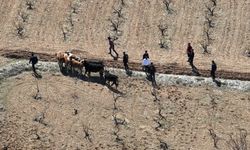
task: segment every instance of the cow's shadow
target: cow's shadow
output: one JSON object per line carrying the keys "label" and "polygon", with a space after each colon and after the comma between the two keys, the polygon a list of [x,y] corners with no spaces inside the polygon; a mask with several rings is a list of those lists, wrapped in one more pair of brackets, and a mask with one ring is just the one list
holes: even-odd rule
{"label": "cow's shadow", "polygon": [[115,93],[123,95],[125,93],[123,93],[116,88],[105,82],[104,78],[99,75],[100,74],[95,74],[89,77],[87,76],[74,71],[73,72],[69,71],[65,68],[63,68],[62,70],[61,68],[61,73],[65,76],[67,76],[78,79],[82,81],[94,83],[99,84],[103,86],[105,86],[111,91]]}
{"label": "cow's shadow", "polygon": [[99,76],[92,76],[88,77],[84,75],[82,75],[79,77],[77,78],[83,81],[94,83],[101,84],[101,85],[105,85],[105,80]]}
{"label": "cow's shadow", "polygon": [[94,76],[87,77],[86,75],[82,74],[79,73],[79,72],[72,70],[74,71],[70,71],[66,68],[62,68],[61,71],[61,73],[65,76],[67,76],[78,79],[83,81],[95,83],[103,85],[105,85],[105,82],[103,78],[102,78],[98,75],[99,76],[92,75]]}

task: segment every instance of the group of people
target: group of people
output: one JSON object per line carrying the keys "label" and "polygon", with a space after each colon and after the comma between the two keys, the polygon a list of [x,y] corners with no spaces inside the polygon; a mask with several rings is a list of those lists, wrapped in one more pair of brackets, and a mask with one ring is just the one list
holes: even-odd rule
{"label": "group of people", "polygon": [[[153,63],[151,61],[150,63],[149,55],[147,51],[144,52],[142,60],[142,65],[145,71],[149,73],[152,80],[153,81],[155,81],[155,74],[156,70]],[[187,50],[187,54],[188,58],[187,62],[189,62],[189,63],[192,68],[193,69],[197,70],[197,69],[194,65],[193,60],[194,62],[194,57],[195,55],[193,47],[192,48],[191,43],[188,43]],[[210,74],[213,80],[214,82],[216,77],[217,76],[215,76],[217,68],[217,66],[214,60],[212,60],[211,69],[211,70]],[[125,70],[126,71],[128,71],[129,67],[128,66],[128,58],[129,58],[127,53],[125,52],[123,52],[123,62]],[[111,37],[108,37],[110,47],[109,48],[109,54],[111,54],[113,50],[116,54],[118,57],[118,53],[115,51],[114,44],[114,43]]]}
{"label": "group of people", "polygon": [[[150,61],[148,52],[146,50],[142,57],[142,65],[143,69],[149,76],[151,80],[154,85],[156,84],[155,79],[156,68],[155,67],[153,63],[153,62]],[[194,67],[193,61],[194,59],[194,50],[191,45],[191,43],[188,43],[187,50],[188,61],[192,68]],[[35,53],[32,53],[30,58],[29,63],[32,63],[32,68],[34,73],[37,74],[35,66],[35,63],[36,65],[38,61],[38,57],[33,54]],[[129,57],[127,53],[125,52],[123,52],[123,62],[125,70],[127,73],[129,70],[129,64],[128,66],[129,61]],[[214,60],[212,60],[211,69],[211,76],[214,82],[215,81],[215,76],[217,68],[217,66]],[[109,54],[111,54],[113,49],[113,51],[117,54],[118,57],[118,53],[114,50],[114,44],[111,38],[109,36],[108,38],[110,46],[109,50]]]}
{"label": "group of people", "polygon": [[[148,52],[146,50],[144,54],[143,53],[142,61],[142,65],[143,69],[149,77],[151,80],[154,86],[155,84],[156,86],[155,75],[156,69],[153,63],[153,62],[150,61]],[[129,57],[127,53],[125,52],[123,52],[123,62],[125,70],[127,73],[129,70],[128,63],[128,59]]]}

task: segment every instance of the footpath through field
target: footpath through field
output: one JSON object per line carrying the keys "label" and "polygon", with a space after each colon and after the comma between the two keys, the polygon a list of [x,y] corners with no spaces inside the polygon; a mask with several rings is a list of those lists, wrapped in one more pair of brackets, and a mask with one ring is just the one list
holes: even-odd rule
{"label": "footpath through field", "polygon": [[[159,64],[155,63],[155,66],[157,70],[157,73],[165,74],[182,75],[194,76],[194,74],[191,69],[186,67],[180,66],[179,65],[175,63],[169,64]],[[217,70],[217,75],[219,78],[237,80],[250,81],[250,73],[235,72],[223,70]],[[31,56],[31,52],[30,51],[20,50],[0,50],[0,55],[8,58],[23,59],[27,59]],[[121,60],[102,59],[100,58],[91,57],[87,56],[80,51],[72,51],[72,53],[77,55],[81,57],[81,58],[96,59],[103,60],[105,64],[107,67],[118,68],[122,69],[123,68],[123,64]],[[36,53],[41,61],[56,62],[56,59],[54,54],[42,53]],[[141,71],[141,66],[140,62],[129,62],[129,66],[131,70],[137,71]],[[210,70],[201,69],[199,72],[201,77],[209,77],[210,75]]]}

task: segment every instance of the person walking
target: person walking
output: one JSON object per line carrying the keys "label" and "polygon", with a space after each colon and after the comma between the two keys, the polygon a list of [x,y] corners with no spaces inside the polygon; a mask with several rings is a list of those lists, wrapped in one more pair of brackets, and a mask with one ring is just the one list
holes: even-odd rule
{"label": "person walking", "polygon": [[153,86],[157,86],[156,85],[155,75],[156,69],[154,65],[152,61],[149,67],[150,68],[149,71],[152,83]]}
{"label": "person walking", "polygon": [[213,80],[214,82],[215,80],[216,76],[215,73],[216,75],[217,66],[215,62],[213,61],[215,60],[212,60],[211,71],[211,76]]}
{"label": "person walking", "polygon": [[189,62],[192,68],[194,65],[193,66],[194,54],[195,56],[194,52],[193,47],[192,49],[191,43],[188,43],[187,51],[188,61],[186,62]]}
{"label": "person walking", "polygon": [[143,59],[149,59],[149,55],[147,51],[145,51],[145,53],[143,55]]}
{"label": "person walking", "polygon": [[113,53],[111,52],[114,51],[118,58],[118,53],[115,51],[113,39],[112,41],[111,37],[108,37],[109,45],[109,54]]}
{"label": "person walking", "polygon": [[129,69],[128,65],[128,61],[129,57],[127,53],[126,55],[126,52],[123,52],[123,62],[125,69],[125,71],[128,71]]}
{"label": "person walking", "polygon": [[32,63],[32,68],[34,73],[37,74],[35,66],[35,63],[36,65],[38,61],[38,57],[34,55],[33,51],[31,54],[31,56],[29,62],[29,64]]}

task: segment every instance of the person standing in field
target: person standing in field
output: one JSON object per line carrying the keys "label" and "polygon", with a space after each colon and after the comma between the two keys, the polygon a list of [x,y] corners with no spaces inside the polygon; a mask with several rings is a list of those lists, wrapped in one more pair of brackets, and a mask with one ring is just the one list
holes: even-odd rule
{"label": "person standing in field", "polygon": [[147,51],[145,51],[145,53],[143,55],[143,59],[149,59],[149,55]]}
{"label": "person standing in field", "polygon": [[31,56],[29,62],[29,64],[32,63],[32,68],[34,73],[37,74],[35,66],[35,63],[36,65],[38,61],[38,57],[34,55],[33,51],[31,54]]}
{"label": "person standing in field", "polygon": [[191,67],[195,66],[193,65],[194,55],[194,51],[191,45],[191,43],[188,43],[187,51],[188,61],[190,63]]}
{"label": "person standing in field", "polygon": [[215,62],[212,60],[211,71],[211,76],[213,80],[214,81],[215,81],[216,75],[217,66]]}
{"label": "person standing in field", "polygon": [[125,69],[125,71],[128,71],[129,69],[128,64],[128,60],[129,58],[128,53],[127,55],[124,51],[123,53],[123,62]]}
{"label": "person standing in field", "polygon": [[153,86],[156,86],[156,82],[155,77],[156,69],[152,61],[149,67],[149,71],[152,83]]}

